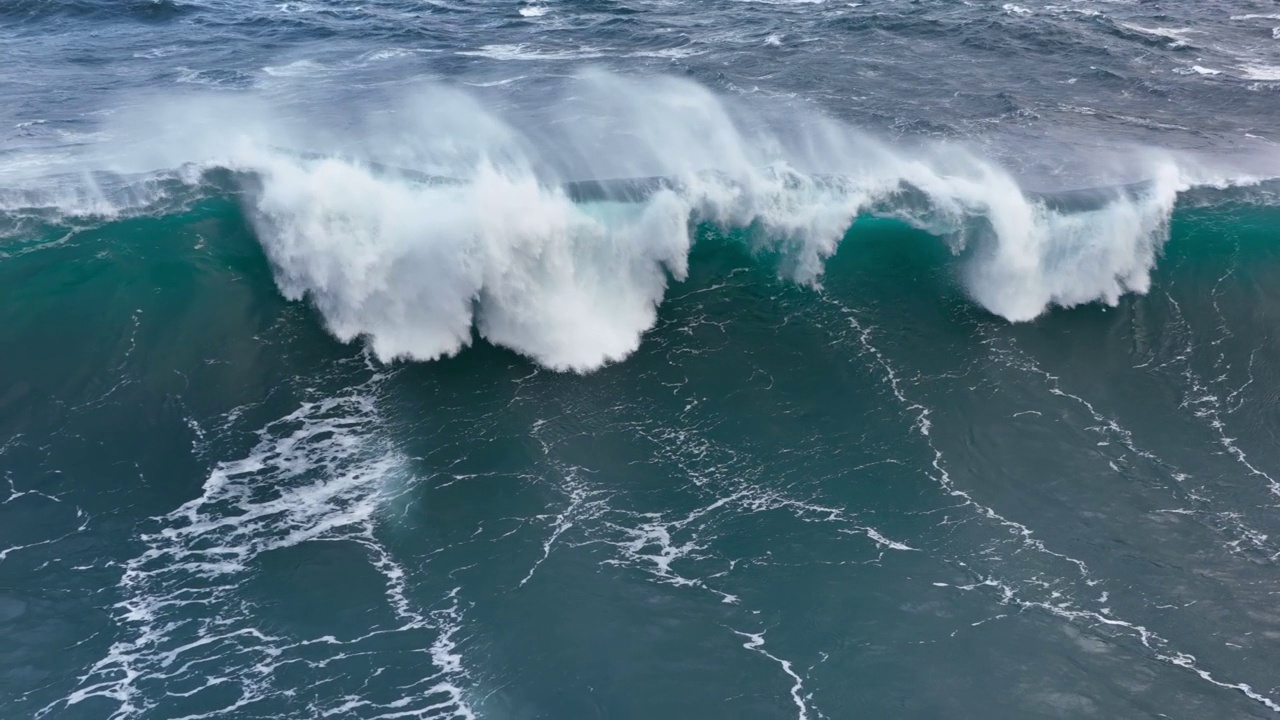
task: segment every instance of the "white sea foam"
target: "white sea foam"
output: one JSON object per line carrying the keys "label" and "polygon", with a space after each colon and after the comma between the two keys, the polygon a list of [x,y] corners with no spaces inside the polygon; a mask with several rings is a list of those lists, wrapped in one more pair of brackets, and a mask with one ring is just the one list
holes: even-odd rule
{"label": "white sea foam", "polygon": [[1184,44],[1187,42],[1186,35],[1199,32],[1199,31],[1189,28],[1146,27],[1128,23],[1119,23],[1121,26],[1133,31],[1150,36],[1163,38],[1175,41],[1175,44]]}
{"label": "white sea foam", "polygon": [[169,45],[138,52],[133,54],[133,58],[146,59],[159,59],[182,51],[182,47],[175,45]]}
{"label": "white sea foam", "polygon": [[[979,503],[970,492],[957,484],[948,471],[942,451],[932,438],[930,431],[932,410],[907,395],[900,375],[879,348],[871,342],[872,329],[862,325],[856,313],[830,300],[848,317],[855,341],[883,372],[883,380],[908,413],[916,415],[915,429],[934,456],[931,476],[945,492],[987,522],[1006,528],[1009,532],[1005,540],[1063,566],[1072,566],[1078,576],[1074,581],[1063,577],[1048,581],[1049,575],[1038,573],[1032,578],[1015,579],[1001,576],[1009,565],[998,562],[998,569],[988,573],[970,559],[952,558],[951,563],[980,578],[970,584],[953,586],[959,591],[984,590],[998,595],[997,602],[1003,605],[1042,611],[1056,618],[1136,639],[1147,652],[1158,661],[1189,670],[1205,681],[1220,688],[1234,690],[1272,711],[1280,712],[1280,704],[1246,683],[1225,680],[1202,667],[1196,657],[1174,648],[1170,641],[1142,625],[1117,617],[1109,607],[1088,608],[1108,602],[1110,591],[1104,590],[1091,604],[1074,598],[1070,588],[1074,584],[1076,593],[1085,588],[1092,589],[1103,583],[1083,560],[1052,549],[1027,526],[1002,515],[992,508]],[[1086,400],[1061,389],[1058,378],[1025,361],[1017,360],[1012,365],[1044,377],[1052,394],[1071,399],[1083,406],[1100,426],[1089,428],[1115,438],[1130,451],[1157,460],[1134,445],[1131,434],[1113,420],[1102,415]],[[989,561],[998,557],[993,546],[983,553]],[[1239,453],[1236,458],[1252,471],[1256,471]],[[1011,353],[996,347],[996,354],[1008,357]],[[1232,450],[1230,439],[1224,437],[1224,445]],[[937,587],[948,587],[944,584],[933,583]]]}
{"label": "white sea foam", "polygon": [[88,219],[110,220],[158,211],[171,206],[173,199],[170,193],[191,178],[182,173],[163,173],[141,179],[134,178],[125,183],[87,174],[46,184],[28,184],[29,175],[49,169],[59,169],[74,161],[67,154],[47,155],[25,155],[22,162],[11,163],[0,170],[0,182],[8,183],[10,187],[0,189],[0,212],[21,213],[55,208],[65,218],[76,218],[78,226]]}
{"label": "white sea foam", "polygon": [[1191,65],[1193,66],[1177,68],[1172,71],[1176,74],[1185,75],[1196,74],[1206,76],[1214,76],[1221,75],[1222,71],[1205,67],[1198,65]]}
{"label": "white sea foam", "polygon": [[790,690],[791,698],[797,709],[797,720],[809,720],[809,710],[804,693],[803,680],[801,676],[794,671],[793,665],[790,661],[782,659],[763,649],[765,644],[764,633],[747,633],[735,631],[737,635],[748,639],[741,647],[760,654],[778,664],[783,671],[794,683]]}
{"label": "white sea foam", "polygon": [[668,48],[657,50],[647,50],[637,51],[629,54],[628,57],[639,57],[665,59],[681,59],[703,54],[706,52],[689,48]]}
{"label": "white sea foam", "polygon": [[438,53],[443,51],[435,49],[429,49],[394,47],[390,47],[364,53],[353,63],[357,66],[375,62],[405,58],[421,55]]}
{"label": "white sea foam", "polygon": [[470,82],[464,82],[466,86],[482,88],[499,87],[519,82],[530,78],[528,76],[520,75],[498,80]]}
{"label": "white sea foam", "polygon": [[179,66],[175,68],[178,74],[175,82],[182,84],[231,89],[236,88],[241,88],[249,84],[250,78],[247,74],[237,71],[220,71],[212,69],[195,69],[183,66]]}
{"label": "white sea foam", "polygon": [[593,59],[603,57],[605,53],[600,49],[585,46],[572,50],[557,50],[533,48],[527,44],[497,44],[485,45],[475,50],[457,51],[457,55],[481,57],[497,60],[519,61],[536,60],[540,61],[555,60],[572,60]]}
{"label": "white sea foam", "polygon": [[[308,662],[314,670],[334,673],[322,682],[339,682],[350,669],[344,660],[362,655],[367,639],[398,632],[429,648],[429,660],[402,684],[369,676],[356,691],[335,699],[337,706],[310,705],[308,717],[347,716],[356,708],[396,708],[400,717],[475,718],[459,683],[467,675],[455,637],[462,621],[456,588],[432,610],[418,609],[409,598],[405,569],[393,558],[374,533],[387,484],[403,471],[403,458],[392,448],[382,427],[376,397],[383,376],[376,374],[345,394],[308,401],[257,431],[258,443],[242,457],[217,463],[207,475],[200,495],[154,521],[156,528],[137,538],[143,552],[123,564],[115,617],[120,633],[104,657],[85,672],[74,691],[39,711],[36,717],[57,716],[93,698],[116,704],[109,717],[122,720],[149,716],[166,704],[224,683],[237,690],[201,717],[234,715],[246,706],[288,702],[295,690],[281,677],[293,663]],[[297,637],[280,630],[261,630],[254,606],[243,598],[240,585],[263,555],[315,541],[353,543],[366,551],[370,567],[382,577],[385,602],[393,618],[346,636]],[[225,418],[232,425],[239,410]]]}
{"label": "white sea foam", "polygon": [[1246,63],[1241,65],[1239,69],[1242,77],[1247,80],[1264,81],[1280,81],[1280,65],[1269,65],[1258,63]]}
{"label": "white sea foam", "polygon": [[268,66],[261,68],[265,74],[274,77],[313,77],[326,74],[330,71],[321,64],[311,60],[303,59],[279,66]]}

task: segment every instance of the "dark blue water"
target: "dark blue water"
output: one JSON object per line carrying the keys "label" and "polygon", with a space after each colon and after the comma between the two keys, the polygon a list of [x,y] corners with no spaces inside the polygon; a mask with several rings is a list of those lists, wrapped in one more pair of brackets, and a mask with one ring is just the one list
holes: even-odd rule
{"label": "dark blue water", "polygon": [[1280,342],[1280,6],[1273,2],[453,2],[9,1],[0,6],[0,465],[0,716],[19,718],[1237,718],[1280,713]]}

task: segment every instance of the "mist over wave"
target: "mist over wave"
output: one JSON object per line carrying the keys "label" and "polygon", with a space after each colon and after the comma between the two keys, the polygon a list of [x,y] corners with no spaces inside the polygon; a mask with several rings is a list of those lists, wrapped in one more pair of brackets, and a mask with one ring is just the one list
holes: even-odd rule
{"label": "mist over wave", "polygon": [[[693,82],[667,77],[632,79],[590,70],[532,115],[519,116],[453,88],[426,85],[386,108],[353,118],[345,128],[317,127],[247,97],[169,101],[117,120],[107,132],[116,142],[106,164],[131,173],[179,168],[175,182],[192,183],[203,168],[226,167],[244,177],[245,203],[284,296],[313,303],[334,335],[346,342],[364,337],[379,358],[429,360],[455,354],[478,335],[556,370],[588,371],[630,355],[653,324],[669,282],[685,278],[694,225],[706,223],[745,230],[755,248],[781,256],[778,273],[797,282],[819,287],[824,267],[860,214],[896,217],[945,238],[957,258],[958,276],[975,302],[1012,322],[1032,320],[1050,308],[1100,301],[1113,304],[1126,292],[1145,292],[1179,192],[1197,185],[1250,181],[1248,176],[1209,172],[1187,159],[1153,151],[1134,152],[1123,179],[1144,178],[1142,184],[1097,191],[1087,203],[1063,206],[1024,190],[1010,173],[962,146],[946,143],[893,148],[837,121],[801,108],[762,109],[720,97]],[[154,180],[108,194],[91,181],[52,199],[90,213],[113,213],[116,203],[154,205],[166,186]],[[565,183],[614,179],[595,198],[574,198]],[[642,193],[629,179],[658,178]],[[36,202],[23,196],[4,198],[8,207]]]}

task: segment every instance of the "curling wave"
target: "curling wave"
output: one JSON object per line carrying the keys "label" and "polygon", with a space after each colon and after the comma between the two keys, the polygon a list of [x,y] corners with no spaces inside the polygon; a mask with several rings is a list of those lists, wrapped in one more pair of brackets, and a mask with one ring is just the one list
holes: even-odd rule
{"label": "curling wave", "polygon": [[[736,105],[695,84],[671,78],[628,79],[596,72],[584,74],[541,123],[508,117],[453,89],[428,87],[389,119],[369,120],[351,138],[318,135],[242,106],[174,106],[160,116],[223,118],[256,113],[254,123],[204,123],[197,132],[149,158],[187,169],[185,183],[213,168],[231,169],[283,295],[313,303],[334,335],[345,342],[364,337],[379,358],[429,360],[458,353],[478,335],[554,369],[587,372],[631,354],[653,324],[669,282],[685,279],[695,224],[744,229],[754,248],[781,256],[780,275],[818,287],[825,266],[859,215],[893,216],[947,239],[968,295],[991,312],[1014,322],[1031,320],[1051,308],[1099,301],[1114,304],[1125,292],[1145,293],[1179,193],[1197,185],[1253,181],[1257,178],[1216,174],[1165,154],[1141,154],[1142,182],[1094,192],[1047,196],[1025,191],[1009,172],[957,145],[892,148],[840,123],[812,113],[767,114]],[[112,197],[158,202],[154,175],[148,192],[94,190],[89,211],[102,213]],[[9,208],[36,200],[1,198]]]}

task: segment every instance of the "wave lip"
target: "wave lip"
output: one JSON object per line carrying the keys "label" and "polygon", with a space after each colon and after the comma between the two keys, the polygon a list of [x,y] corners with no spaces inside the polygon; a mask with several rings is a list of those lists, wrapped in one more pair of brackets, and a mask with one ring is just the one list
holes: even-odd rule
{"label": "wave lip", "polygon": [[1176,166],[1157,167],[1155,176],[1136,197],[1117,190],[1113,199],[1097,208],[1069,213],[1053,209],[1045,203],[1018,198],[987,209],[995,239],[980,248],[965,268],[966,286],[976,301],[996,314],[1014,322],[1033,320],[1052,306],[1069,307],[1099,301],[1114,305],[1127,292],[1145,293],[1149,289],[1150,276],[1159,248],[1168,237],[1167,226],[1180,190],[1187,189]]}

